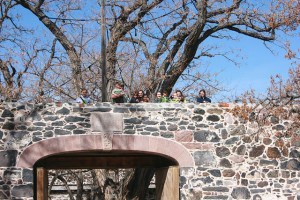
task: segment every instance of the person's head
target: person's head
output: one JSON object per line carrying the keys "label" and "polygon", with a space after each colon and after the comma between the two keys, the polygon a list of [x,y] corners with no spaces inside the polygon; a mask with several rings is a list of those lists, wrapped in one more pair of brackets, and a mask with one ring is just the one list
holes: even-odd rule
{"label": "person's head", "polygon": [[206,91],[203,89],[202,88],[199,92],[199,96],[202,97],[206,97]]}
{"label": "person's head", "polygon": [[176,93],[178,97],[182,97],[183,95],[181,91],[180,90],[176,90]]}
{"label": "person's head", "polygon": [[157,98],[160,99],[162,97],[161,92],[157,92],[156,95]]}
{"label": "person's head", "polygon": [[168,94],[165,90],[163,93],[163,97],[168,97]]}
{"label": "person's head", "polygon": [[138,93],[138,97],[141,98],[145,95],[144,94],[143,90],[139,90]]}
{"label": "person's head", "polygon": [[174,92],[172,95],[172,99],[177,99],[178,97],[177,92]]}
{"label": "person's head", "polygon": [[143,102],[149,102],[149,97],[146,95],[144,95],[143,98]]}
{"label": "person's head", "polygon": [[87,97],[88,95],[88,93],[87,89],[82,89],[81,94],[83,97]]}
{"label": "person's head", "polygon": [[135,98],[139,97],[138,96],[138,91],[134,91],[133,95],[131,95]]}
{"label": "person's head", "polygon": [[185,98],[181,90],[176,90],[176,92],[178,99],[182,102],[184,102]]}
{"label": "person's head", "polygon": [[116,82],[115,85],[116,88],[119,89],[123,89],[124,85],[120,82]]}

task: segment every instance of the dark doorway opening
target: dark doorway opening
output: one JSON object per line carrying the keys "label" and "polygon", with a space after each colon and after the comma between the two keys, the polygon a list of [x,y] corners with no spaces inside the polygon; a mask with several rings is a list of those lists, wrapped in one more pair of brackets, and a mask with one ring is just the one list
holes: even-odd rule
{"label": "dark doorway opening", "polygon": [[[125,194],[127,195],[144,197],[148,195],[148,199],[179,199],[179,169],[177,161],[171,158],[153,153],[132,151],[119,151],[90,151],[70,152],[47,156],[37,161],[34,166],[35,172],[35,199],[48,199],[49,195],[66,192],[66,195],[70,198],[78,199],[78,188],[82,194],[85,195],[84,199],[88,199],[88,195],[84,193],[92,192],[94,196],[97,195],[100,200],[102,194],[95,194],[97,187],[101,186],[100,191],[103,193],[111,193],[105,195],[111,195],[111,199],[118,199]],[[86,176],[81,172],[88,172],[92,181],[85,185],[84,180],[77,177]],[[68,173],[78,178],[75,182],[69,178],[61,176]],[[61,187],[54,187],[53,178],[60,179]],[[99,185],[95,185],[95,177],[100,178]],[[103,190],[104,187],[108,187],[109,184],[112,189],[108,190]],[[111,174],[103,179],[103,174]],[[128,175],[127,179],[122,179],[122,176]],[[116,181],[119,175],[120,183]],[[125,187],[120,187],[120,184],[125,184]],[[149,198],[149,192],[154,194]],[[68,185],[68,180],[70,184]]]}

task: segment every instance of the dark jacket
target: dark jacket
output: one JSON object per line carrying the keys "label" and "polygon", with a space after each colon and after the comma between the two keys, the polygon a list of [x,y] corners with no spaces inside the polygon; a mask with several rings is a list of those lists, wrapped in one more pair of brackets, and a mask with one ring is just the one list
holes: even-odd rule
{"label": "dark jacket", "polygon": [[130,103],[139,103],[139,100],[137,98],[133,97],[132,97],[129,102]]}
{"label": "dark jacket", "polygon": [[207,97],[198,97],[197,100],[198,103],[211,103],[211,99]]}

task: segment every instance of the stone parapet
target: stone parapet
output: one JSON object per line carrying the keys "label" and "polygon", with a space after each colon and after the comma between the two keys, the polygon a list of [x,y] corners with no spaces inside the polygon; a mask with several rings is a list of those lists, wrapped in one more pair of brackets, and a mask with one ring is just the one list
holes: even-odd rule
{"label": "stone parapet", "polygon": [[[300,135],[296,133],[290,137],[283,137],[281,133],[285,130],[290,121],[270,118],[270,122],[262,127],[255,120],[243,120],[233,115],[231,111],[237,104],[229,104],[224,107],[217,104],[196,104],[192,103],[180,104],[165,103],[159,104],[150,103],[130,104],[97,103],[82,107],[77,104],[66,103],[58,104],[39,104],[1,103],[0,108],[0,199],[33,199],[33,170],[29,168],[18,168],[17,164],[23,152],[31,146],[50,139],[68,136],[98,135],[111,133],[121,135],[145,137],[145,143],[151,141],[155,138],[161,138],[181,145],[193,158],[194,166],[180,167],[180,183],[181,199],[281,199],[296,200],[300,199]],[[108,135],[106,142],[98,146],[102,148],[105,144],[109,150],[114,148],[113,136]],[[43,148],[56,148],[49,143],[49,147]],[[121,147],[126,151],[126,145]],[[170,151],[168,155],[174,155]],[[142,143],[140,148],[144,148]]]}

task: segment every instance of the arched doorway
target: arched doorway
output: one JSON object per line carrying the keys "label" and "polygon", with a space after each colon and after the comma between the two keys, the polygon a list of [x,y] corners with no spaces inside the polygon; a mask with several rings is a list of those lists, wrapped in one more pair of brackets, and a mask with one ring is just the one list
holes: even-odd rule
{"label": "arched doorway", "polygon": [[19,167],[34,167],[35,171],[35,198],[39,200],[42,199],[47,199],[48,173],[47,172],[48,169],[88,168],[107,168],[116,167],[120,168],[137,167],[156,167],[156,181],[157,195],[158,199],[179,199],[179,167],[194,167],[194,161],[192,157],[185,147],[177,142],[161,138],[149,136],[121,135],[114,135],[112,142],[112,149],[109,151],[105,151],[102,146],[102,135],[79,135],[77,136],[64,136],[41,141],[32,145],[25,149],[21,155],[17,165]]}

